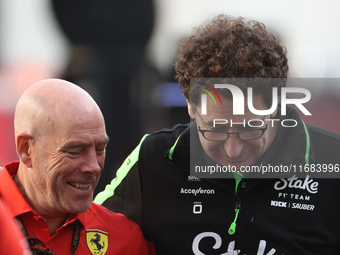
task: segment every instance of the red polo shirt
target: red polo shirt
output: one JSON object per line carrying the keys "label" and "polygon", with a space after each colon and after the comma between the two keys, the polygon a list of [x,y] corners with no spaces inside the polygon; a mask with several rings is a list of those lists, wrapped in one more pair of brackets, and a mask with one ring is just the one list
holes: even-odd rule
{"label": "red polo shirt", "polygon": [[75,221],[79,220],[81,224],[81,228],[79,244],[75,254],[90,255],[98,254],[102,255],[107,254],[134,254],[149,254],[145,240],[139,226],[121,214],[114,213],[99,205],[92,203],[91,207],[84,213],[70,215],[64,224],[51,235],[50,235],[48,227],[44,219],[31,208],[24,198],[13,180],[13,176],[17,173],[19,162],[14,162],[6,164],[0,174],[0,197],[6,202],[14,217],[19,216],[25,227],[30,238],[39,238],[45,245],[48,248],[58,255],[71,254],[71,247],[73,236]]}

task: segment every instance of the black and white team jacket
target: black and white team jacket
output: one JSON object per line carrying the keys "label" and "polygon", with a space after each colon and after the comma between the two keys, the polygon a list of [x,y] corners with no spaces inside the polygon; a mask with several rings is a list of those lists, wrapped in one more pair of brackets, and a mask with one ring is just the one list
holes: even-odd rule
{"label": "black and white team jacket", "polygon": [[[190,149],[189,136],[190,125],[177,125],[172,129],[165,129],[145,137],[117,171],[116,177],[94,200],[113,211],[122,213],[139,224],[146,238],[155,244],[157,255],[190,255],[216,255],[269,255],[340,254],[340,179],[335,178],[329,179],[315,178],[307,172],[300,175],[293,172],[283,173],[276,173],[270,178],[250,178],[200,179],[190,174]],[[291,165],[298,167],[307,163],[316,167],[326,164],[335,171],[339,169],[340,157],[340,135],[312,125],[304,125],[295,110],[289,109],[286,118],[298,120],[298,125],[293,128],[280,128],[272,145],[258,161],[263,165]],[[203,159],[206,156],[199,144]]]}

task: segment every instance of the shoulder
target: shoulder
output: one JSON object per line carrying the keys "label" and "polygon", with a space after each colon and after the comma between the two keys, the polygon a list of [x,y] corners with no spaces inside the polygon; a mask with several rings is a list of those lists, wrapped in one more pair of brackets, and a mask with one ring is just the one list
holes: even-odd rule
{"label": "shoulder", "polygon": [[139,144],[126,159],[123,163],[118,171],[122,169],[123,170],[129,170],[127,172],[141,160],[139,159],[149,159],[149,157],[154,158],[165,154],[174,144],[178,138],[183,132],[185,130],[189,127],[189,124],[176,124],[173,128],[169,129],[164,129],[160,130],[148,135],[145,135],[141,140]]}
{"label": "shoulder", "polygon": [[[170,129],[163,129],[154,133],[149,135],[144,141],[141,146],[139,152],[139,167],[147,168],[147,166],[154,168],[153,166],[158,166],[164,163],[164,160],[167,153],[176,142],[179,136],[188,128],[189,124],[179,124]],[[152,164],[151,166],[148,164]],[[151,169],[146,169],[149,170]]]}
{"label": "shoulder", "polygon": [[143,236],[140,227],[136,223],[129,219],[124,215],[120,213],[116,213],[111,211],[100,205],[93,202],[89,210],[85,212],[86,214],[86,229],[93,228],[100,229],[104,231],[109,233],[111,236],[115,236],[116,239],[135,240],[142,239]]}
{"label": "shoulder", "polygon": [[317,141],[323,143],[327,144],[332,143],[339,145],[340,145],[340,134],[336,133],[321,127],[309,124],[306,124],[308,128],[308,130],[312,139]]}
{"label": "shoulder", "polygon": [[[111,225],[113,229],[118,230],[116,229],[120,227],[125,229],[126,230],[130,229],[128,230],[135,231],[139,229],[139,228],[136,223],[128,219],[125,215],[118,213],[113,212],[102,206],[93,202],[91,206],[87,212],[86,210],[87,218],[91,218],[96,221],[97,221],[97,224],[102,224],[106,226],[110,226]],[[110,222],[110,224],[106,223]]]}
{"label": "shoulder", "polygon": [[340,146],[340,134],[336,133],[320,127],[312,125],[307,124],[308,129],[310,137],[312,150],[313,150],[315,155],[315,159],[317,163],[339,164],[339,156],[338,154]]}
{"label": "shoulder", "polygon": [[104,207],[93,202],[89,210],[85,212],[86,222],[85,229],[94,229],[104,231],[109,237],[109,244],[113,245],[117,251],[117,253],[122,254],[125,252],[124,254],[148,254],[146,241],[140,228],[136,223],[129,219],[124,215],[119,213],[115,213],[109,210]]}
{"label": "shoulder", "polygon": [[160,146],[164,146],[167,148],[171,147],[175,142],[179,136],[183,133],[183,131],[189,127],[189,124],[178,124],[173,127],[174,128],[168,129],[163,129],[149,135],[144,141],[141,149],[143,149],[143,147],[148,147],[148,149],[154,147],[159,148]]}

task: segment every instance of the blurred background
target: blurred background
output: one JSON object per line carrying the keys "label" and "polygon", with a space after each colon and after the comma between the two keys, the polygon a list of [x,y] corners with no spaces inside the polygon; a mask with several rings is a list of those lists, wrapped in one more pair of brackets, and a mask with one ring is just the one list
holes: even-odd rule
{"label": "blurred background", "polygon": [[[251,0],[112,0],[0,0],[0,165],[16,159],[13,134],[13,115],[16,102],[24,90],[36,81],[47,78],[62,78],[73,82],[87,90],[95,99],[103,111],[107,124],[107,131],[111,141],[108,147],[106,164],[97,191],[104,189],[104,184],[110,181],[115,171],[145,133],[150,133],[162,128],[171,127],[175,124],[189,122],[184,98],[174,79],[174,58],[179,41],[191,32],[192,28],[221,13],[254,19],[263,22],[271,32],[275,32],[288,50],[291,78],[340,78],[340,31],[338,27],[340,23],[340,2],[336,0],[288,0],[284,1],[262,0],[255,1]],[[312,92],[312,99],[306,106],[313,116],[304,118],[308,121],[340,133],[338,114],[340,107],[340,84],[337,79],[328,79],[329,82],[310,84],[307,88]]]}

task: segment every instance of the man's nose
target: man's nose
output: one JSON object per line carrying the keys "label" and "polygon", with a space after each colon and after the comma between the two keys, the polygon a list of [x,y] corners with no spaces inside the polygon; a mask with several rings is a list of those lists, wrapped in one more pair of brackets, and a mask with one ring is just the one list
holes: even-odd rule
{"label": "man's nose", "polygon": [[229,158],[236,158],[240,155],[243,148],[243,141],[235,134],[230,134],[228,138],[225,140],[224,144],[224,148]]}
{"label": "man's nose", "polygon": [[84,162],[81,168],[81,171],[90,175],[94,175],[93,176],[100,174],[102,170],[102,168],[100,164],[100,156],[99,158],[95,150],[90,152],[89,152],[85,155],[84,156]]}

